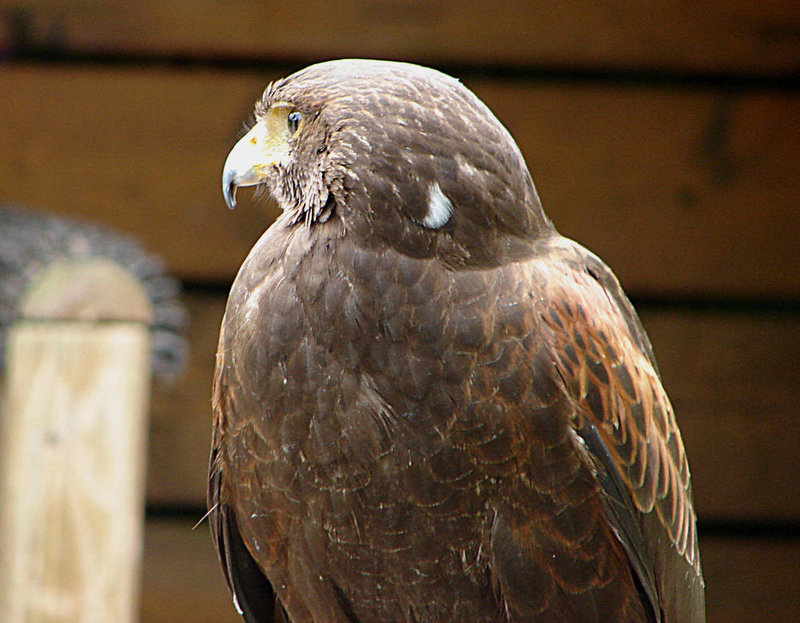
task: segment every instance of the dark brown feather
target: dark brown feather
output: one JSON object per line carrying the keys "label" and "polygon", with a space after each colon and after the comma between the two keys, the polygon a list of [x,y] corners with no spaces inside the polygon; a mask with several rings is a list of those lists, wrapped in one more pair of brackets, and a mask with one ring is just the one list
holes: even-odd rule
{"label": "dark brown feather", "polygon": [[[620,478],[641,520],[636,540],[644,539],[647,566],[652,564],[665,622],[683,620],[680,613],[704,611],[703,588],[687,460],[673,411],[659,378],[647,337],[612,273],[594,255],[563,239],[554,241],[552,255],[561,259],[547,285],[552,299],[563,301],[558,311],[559,321],[554,323],[552,314],[543,314],[553,330],[553,351],[557,356],[559,372],[579,405],[575,426],[578,431],[591,430],[590,436],[602,444],[594,454],[613,480]],[[579,354],[577,360],[561,354],[569,346]],[[669,581],[676,576],[686,579],[678,586]]]}
{"label": "dark brown feather", "polygon": [[[544,215],[519,151],[491,113],[459,84],[431,71],[395,64],[343,62],[320,65],[269,87],[259,108],[264,112],[275,101],[290,102],[313,119],[295,161],[267,181],[279,201],[290,202],[298,188],[317,183],[304,176],[318,169],[331,202],[324,218],[297,216],[304,204],[291,204],[251,251],[231,290],[220,339],[214,395],[214,432],[209,491],[212,530],[228,581],[242,609],[261,610],[268,621],[273,590],[283,617],[292,622],[629,622],[698,623],[704,620],[703,591],[687,463],[672,409],[661,385],[647,337],[612,274],[596,257],[555,233]],[[453,215],[436,229],[422,226],[434,183],[453,205]],[[269,583],[260,585],[253,562]],[[480,136],[480,147],[463,138]]]}

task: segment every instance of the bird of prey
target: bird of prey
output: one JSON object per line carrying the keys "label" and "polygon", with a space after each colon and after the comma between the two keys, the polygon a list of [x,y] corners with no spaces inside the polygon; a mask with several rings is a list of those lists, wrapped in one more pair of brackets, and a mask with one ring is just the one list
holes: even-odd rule
{"label": "bird of prey", "polygon": [[283,210],[247,256],[232,286],[220,334],[213,394],[213,433],[209,480],[211,532],[235,603],[248,623],[279,621],[298,623],[607,622],[696,623],[704,620],[704,595],[687,458],[646,334],[614,275],[598,257],[557,233],[543,211],[529,171],[513,138],[484,104],[455,78],[413,64],[341,59],[314,65],[269,85],[255,106],[255,124],[227,156],[222,183],[225,200],[233,208],[237,186],[264,185]]}

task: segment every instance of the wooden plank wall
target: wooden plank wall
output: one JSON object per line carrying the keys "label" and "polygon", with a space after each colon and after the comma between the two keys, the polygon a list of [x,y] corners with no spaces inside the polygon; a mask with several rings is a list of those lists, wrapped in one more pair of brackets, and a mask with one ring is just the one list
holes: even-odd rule
{"label": "wooden plank wall", "polygon": [[0,198],[105,223],[141,238],[185,282],[192,352],[186,375],[171,385],[156,384],[152,406],[142,622],[237,621],[204,529],[189,529],[202,514],[209,433],[209,395],[216,335],[228,284],[251,244],[274,216],[275,206],[250,200],[246,191],[236,212],[226,211],[219,192],[220,167],[265,83],[315,60],[346,56],[380,57],[429,63],[459,76],[489,104],[518,140],[531,167],[546,209],[560,230],[595,250],[612,266],[640,308],[679,417],[694,476],[710,622],[800,621],[800,490],[798,466],[800,363],[800,160],[797,155],[800,120],[800,14],[794,1],[605,2],[513,3],[412,0],[343,0],[337,3],[180,0],[2,0],[0,12]]}

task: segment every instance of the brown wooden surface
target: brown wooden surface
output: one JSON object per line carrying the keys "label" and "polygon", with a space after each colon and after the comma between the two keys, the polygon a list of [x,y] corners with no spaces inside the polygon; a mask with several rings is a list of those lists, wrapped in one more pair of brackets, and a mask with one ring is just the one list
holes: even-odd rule
{"label": "brown wooden surface", "polygon": [[[647,86],[584,85],[481,79],[468,82],[508,126],[520,144],[533,171],[545,208],[560,230],[597,252],[614,268],[628,291],[677,295],[800,296],[800,226],[796,202],[800,189],[800,160],[796,156],[796,131],[800,124],[800,96],[792,93],[735,93]],[[98,220],[140,237],[149,249],[165,257],[172,271],[185,280],[227,282],[274,212],[274,206],[255,206],[243,191],[241,207],[233,213],[225,209],[220,192],[220,171],[225,155],[237,137],[257,95],[274,74],[212,71],[181,72],[162,69],[53,68],[32,65],[0,68],[0,91],[14,95],[0,98],[0,119],[13,119],[0,134],[0,187],[3,197],[60,213]]]}
{"label": "brown wooden surface", "polygon": [[342,0],[332,3],[304,0],[284,2],[177,0],[167,3],[150,0],[16,0],[1,14],[0,37],[11,50],[39,49],[87,53],[120,53],[233,57],[310,58],[348,56],[403,58],[430,62],[602,68],[635,68],[702,71],[788,73],[800,67],[797,48],[800,14],[793,0],[779,0],[767,3],[754,0],[679,2],[649,0],[633,3],[617,0],[593,4],[576,0],[552,3],[439,0]]}
{"label": "brown wooden surface", "polygon": [[243,623],[236,613],[212,544],[207,522],[192,530],[196,520],[148,520],[145,532],[141,614],[140,623]]}
{"label": "brown wooden surface", "polygon": [[[800,609],[800,541],[781,542],[768,539],[753,539],[745,541],[701,535],[701,552],[707,586],[708,623],[796,623]],[[140,623],[242,623],[236,614],[211,544],[211,539],[205,523],[192,532],[192,522],[184,520],[149,520],[146,529],[143,594]]]}
{"label": "brown wooden surface", "polygon": [[800,428],[797,397],[800,392],[800,317],[796,312],[774,313],[756,313],[724,311],[693,312],[689,311],[645,310],[640,316],[651,337],[665,386],[673,402],[689,457],[698,512],[703,518],[800,520],[800,480],[797,476],[797,453]]}
{"label": "brown wooden surface", "polygon": [[[756,314],[732,311],[715,313],[687,310],[645,310],[641,317],[650,334],[668,392],[674,404],[687,448],[694,482],[696,504],[701,517],[715,519],[743,519],[800,520],[800,480],[797,476],[797,445],[800,438],[800,420],[797,416],[797,398],[800,380],[800,316],[789,312]],[[210,434],[210,387],[219,326],[224,307],[224,295],[195,293],[185,297],[192,319],[189,337],[192,347],[187,375],[172,387],[156,386],[154,393],[150,447],[149,502],[162,506],[203,505]]]}

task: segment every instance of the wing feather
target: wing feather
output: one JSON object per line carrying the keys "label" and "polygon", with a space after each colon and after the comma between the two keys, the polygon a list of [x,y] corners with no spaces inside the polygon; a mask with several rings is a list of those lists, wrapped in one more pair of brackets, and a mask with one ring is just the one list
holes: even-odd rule
{"label": "wing feather", "polygon": [[[545,297],[547,309],[539,315],[551,332],[552,350],[559,373],[579,407],[573,426],[589,444],[592,453],[604,468],[607,479],[601,483],[615,504],[632,505],[641,536],[629,534],[626,549],[645,587],[652,577],[647,567],[654,567],[656,585],[665,622],[677,621],[678,613],[683,612],[681,620],[703,620],[703,583],[698,549],[688,463],[673,409],[661,383],[650,345],[636,315],[614,276],[600,260],[578,245],[562,239],[553,246],[552,255],[561,261],[551,262]],[[680,571],[690,578],[689,585],[683,588],[675,587],[672,578]],[[686,619],[688,611],[695,613],[696,619]]]}
{"label": "wing feather", "polygon": [[214,413],[207,502],[209,510],[208,515],[212,539],[237,610],[244,618],[247,623],[276,623],[284,620],[283,609],[277,601],[271,585],[246,547],[238,528],[234,508],[227,502],[224,483],[225,471],[223,461],[226,409],[230,408],[226,399],[226,388],[223,378],[222,367],[218,365],[215,375],[213,398],[213,409]]}

